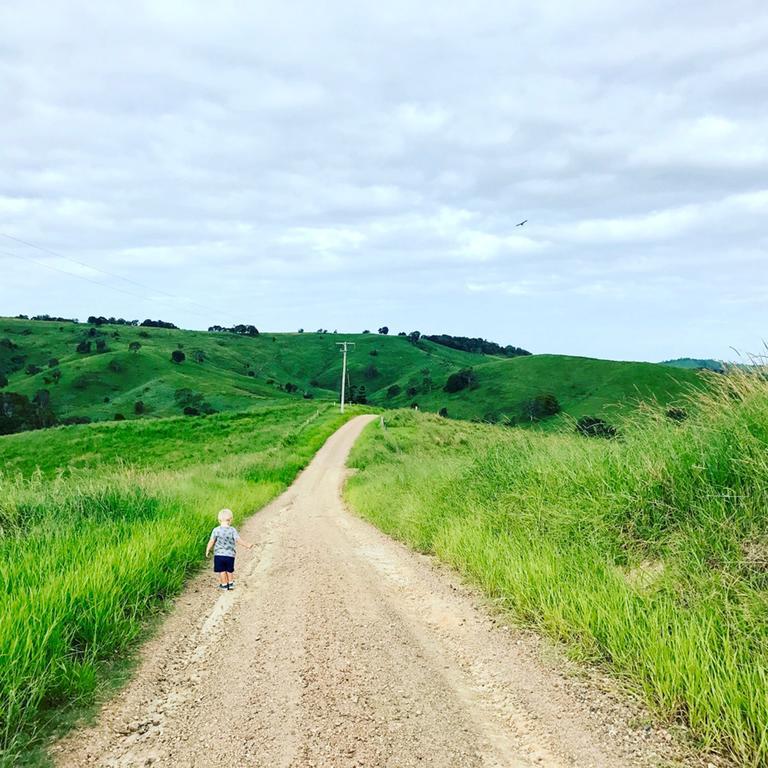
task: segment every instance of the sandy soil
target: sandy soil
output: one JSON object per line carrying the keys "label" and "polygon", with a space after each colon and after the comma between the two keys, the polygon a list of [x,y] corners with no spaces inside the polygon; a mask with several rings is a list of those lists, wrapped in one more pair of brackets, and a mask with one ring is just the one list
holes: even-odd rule
{"label": "sandy soil", "polygon": [[638,708],[580,675],[536,638],[510,627],[448,570],[398,544],[347,511],[340,497],[348,451],[370,417],[359,417],[340,428],[286,493],[243,525],[242,534],[258,545],[238,558],[237,587],[232,593],[218,593],[212,572],[196,576],[156,635],[145,645],[136,675],[123,691],[103,707],[96,723],[53,745],[52,752],[58,766],[289,767],[411,766],[512,768],[534,766],[667,766],[673,762],[669,735],[649,725]]}

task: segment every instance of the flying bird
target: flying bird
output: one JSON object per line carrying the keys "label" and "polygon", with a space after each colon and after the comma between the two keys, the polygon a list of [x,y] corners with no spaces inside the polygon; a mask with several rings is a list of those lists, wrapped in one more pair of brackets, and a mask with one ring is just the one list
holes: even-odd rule
{"label": "flying bird", "polygon": [[527,220],[524,220],[515,225],[516,227],[520,227],[524,225],[529,220],[525,219]]}

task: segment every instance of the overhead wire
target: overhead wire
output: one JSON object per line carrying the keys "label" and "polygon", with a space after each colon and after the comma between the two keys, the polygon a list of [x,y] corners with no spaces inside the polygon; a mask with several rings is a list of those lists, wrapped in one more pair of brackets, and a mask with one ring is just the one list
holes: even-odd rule
{"label": "overhead wire", "polygon": [[[237,319],[234,315],[228,312],[200,303],[188,298],[155,287],[151,287],[133,279],[103,269],[36,244],[30,241],[0,232],[0,236],[39,251],[117,279],[154,293],[159,293],[175,300],[194,305],[209,312]],[[95,284],[113,288],[129,295],[136,295],[110,285],[87,279],[83,276],[61,270],[57,270],[89,281]],[[15,254],[8,254],[17,256],[21,258],[25,258],[42,266],[49,266],[42,262]],[[162,301],[160,300],[140,296],[140,298],[151,301]]]}
{"label": "overhead wire", "polygon": [[[82,275],[67,271],[28,256],[0,249],[0,254],[35,264],[42,267],[74,278],[83,280],[99,287],[119,292],[142,300],[151,302],[162,303],[166,306],[173,306],[178,309],[177,305],[172,305],[168,302],[161,299],[157,299],[139,294],[110,284],[97,281]],[[188,310],[201,317],[206,317],[208,316],[193,310]]]}

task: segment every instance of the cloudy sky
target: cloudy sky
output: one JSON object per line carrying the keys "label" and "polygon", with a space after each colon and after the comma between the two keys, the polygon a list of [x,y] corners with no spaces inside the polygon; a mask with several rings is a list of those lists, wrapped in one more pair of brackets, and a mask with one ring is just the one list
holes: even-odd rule
{"label": "cloudy sky", "polygon": [[38,247],[0,236],[0,314],[46,313],[84,318],[89,314],[168,319],[188,328],[247,321],[267,330],[389,328],[476,335],[538,351],[653,360],[680,356],[734,357],[731,347],[756,352],[768,334],[768,8],[764,0],[604,0],[360,2],[98,2],[10,1],[0,7],[0,232]]}

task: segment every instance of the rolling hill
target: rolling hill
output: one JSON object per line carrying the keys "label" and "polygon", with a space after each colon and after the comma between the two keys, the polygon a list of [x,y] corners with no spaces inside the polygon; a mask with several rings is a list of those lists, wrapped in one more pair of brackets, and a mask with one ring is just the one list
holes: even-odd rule
{"label": "rolling hill", "polygon": [[[257,336],[117,325],[92,326],[67,322],[0,318],[0,371],[9,380],[3,392],[17,392],[31,398],[42,389],[49,393],[51,408],[59,419],[86,418],[96,421],[178,415],[184,412],[241,411],[303,399],[336,400],[341,373],[341,356],[335,342],[345,338],[356,345],[349,357],[349,381],[359,399],[364,392],[368,403],[382,407],[418,406],[427,411],[447,410],[447,416],[464,419],[524,421],[525,402],[541,394],[554,394],[565,415],[577,418],[585,414],[615,418],[639,399],[654,398],[665,404],[679,400],[687,388],[700,386],[703,380],[696,371],[647,363],[622,362],[553,355],[536,355],[508,358],[481,355],[454,349],[423,339],[415,344],[403,337],[372,334],[262,333]],[[450,374],[469,368],[473,369],[473,386],[449,394],[443,388]],[[171,360],[172,353],[183,353],[184,361],[176,363]]]}

